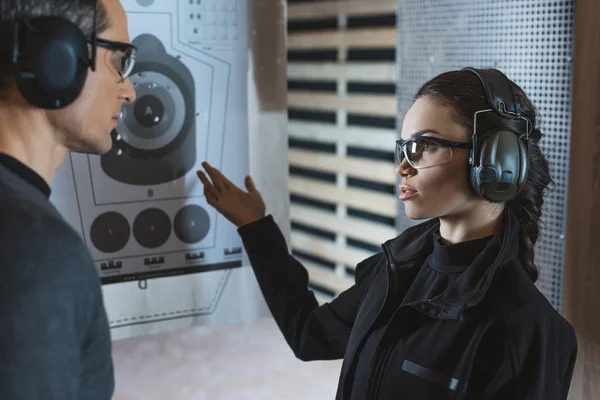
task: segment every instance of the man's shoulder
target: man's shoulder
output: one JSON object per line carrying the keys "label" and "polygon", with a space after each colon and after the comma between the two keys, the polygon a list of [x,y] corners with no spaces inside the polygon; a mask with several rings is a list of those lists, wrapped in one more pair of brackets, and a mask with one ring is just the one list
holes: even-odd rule
{"label": "man's shoulder", "polygon": [[0,398],[12,388],[11,384],[23,391],[21,382],[27,382],[28,372],[35,378],[31,380],[32,391],[36,390],[36,385],[57,394],[69,384],[85,398],[90,398],[95,393],[111,393],[114,384],[112,360],[110,356],[110,333],[106,313],[103,307],[102,294],[99,278],[88,251],[76,232],[69,227],[65,221],[53,213],[40,208],[5,203],[0,205],[0,297],[0,325],[8,323],[17,328],[18,335],[11,334],[11,329],[0,332],[0,347],[23,349],[17,352],[9,352],[12,357],[8,362],[10,369],[0,367]]}
{"label": "man's shoulder", "polygon": [[24,202],[20,204],[0,204],[0,253],[2,257],[0,268],[4,276],[19,280],[24,279],[32,283],[32,281],[56,283],[56,279],[62,279],[64,284],[77,281],[85,284],[85,276],[95,279],[91,272],[95,272],[89,252],[79,236],[58,213],[43,207],[36,207]]}
{"label": "man's shoulder", "polygon": [[[57,242],[67,242],[73,246],[82,242],[76,233],[52,206],[40,205],[23,200],[19,202],[13,201],[0,202],[0,236],[6,242],[24,242],[23,245],[29,245],[36,248],[41,245],[54,244]],[[36,239],[43,239],[43,242],[35,242]]]}

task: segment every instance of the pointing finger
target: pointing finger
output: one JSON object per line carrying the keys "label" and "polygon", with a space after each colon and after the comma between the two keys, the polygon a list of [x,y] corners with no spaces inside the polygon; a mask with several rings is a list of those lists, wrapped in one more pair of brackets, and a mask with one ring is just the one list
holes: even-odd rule
{"label": "pointing finger", "polygon": [[197,175],[200,180],[203,184],[205,188],[208,187],[212,187],[212,183],[210,182],[206,176],[203,171],[199,170],[197,171]]}
{"label": "pointing finger", "polygon": [[216,202],[218,198],[218,194],[216,190],[206,176],[202,171],[197,171],[197,176],[199,177],[202,182],[204,186],[204,193],[207,198],[207,200]]}
{"label": "pointing finger", "polygon": [[213,183],[213,185],[217,192],[222,192],[225,188],[220,175],[217,173],[218,171],[207,163],[205,162],[201,164],[205,169],[207,173],[210,177]]}
{"label": "pointing finger", "polygon": [[233,185],[219,170],[213,167],[205,162],[202,164],[213,181],[215,187],[219,192],[230,189]]}

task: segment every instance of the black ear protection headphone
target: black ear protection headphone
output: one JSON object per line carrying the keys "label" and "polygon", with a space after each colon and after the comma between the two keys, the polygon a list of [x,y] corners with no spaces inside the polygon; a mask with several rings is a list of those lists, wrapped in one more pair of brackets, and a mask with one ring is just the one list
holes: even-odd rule
{"label": "black ear protection headphone", "polygon": [[[494,203],[505,202],[514,198],[522,189],[526,182],[529,169],[528,142],[532,127],[531,122],[525,117],[521,115],[520,105],[516,100],[515,94],[508,78],[501,72],[495,69],[486,69],[464,68],[461,70],[473,72],[480,80],[491,108],[477,111],[474,116],[473,141],[469,159],[469,178],[471,187],[478,196]],[[505,118],[523,120],[526,124],[526,130],[522,133],[500,127],[477,135],[477,118],[480,113],[495,112]]]}
{"label": "black ear protection headphone", "polygon": [[92,56],[89,55],[88,46],[89,41],[76,24],[64,18],[56,16],[45,16],[30,18],[17,18],[14,25],[13,55],[12,60],[17,87],[25,99],[33,105],[45,109],[57,109],[65,107],[74,102],[81,93],[87,77],[89,66],[95,71],[96,57],[96,0],[94,4],[93,19],[93,29],[91,42]]}

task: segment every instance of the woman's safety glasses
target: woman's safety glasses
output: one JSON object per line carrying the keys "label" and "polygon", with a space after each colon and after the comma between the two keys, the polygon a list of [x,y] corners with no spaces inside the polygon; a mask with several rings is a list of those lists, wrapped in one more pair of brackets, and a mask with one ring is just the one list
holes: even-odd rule
{"label": "woman's safety glasses", "polygon": [[458,148],[471,149],[471,143],[454,142],[435,137],[423,136],[417,136],[404,141],[400,140],[396,141],[395,158],[398,165],[402,163],[405,158],[412,167],[416,169],[422,169],[445,164],[451,161],[453,157],[453,148]]}

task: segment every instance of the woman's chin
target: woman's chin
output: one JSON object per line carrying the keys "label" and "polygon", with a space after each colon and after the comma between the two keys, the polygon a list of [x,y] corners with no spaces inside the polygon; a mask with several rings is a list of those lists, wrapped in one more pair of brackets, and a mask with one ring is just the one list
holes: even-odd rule
{"label": "woman's chin", "polygon": [[421,213],[416,210],[412,210],[407,208],[406,210],[405,208],[405,213],[407,217],[408,218],[412,220],[419,220],[427,218]]}
{"label": "woman's chin", "polygon": [[409,219],[414,220],[420,220],[432,218],[432,216],[430,212],[428,213],[427,211],[413,203],[405,203],[405,214]]}

